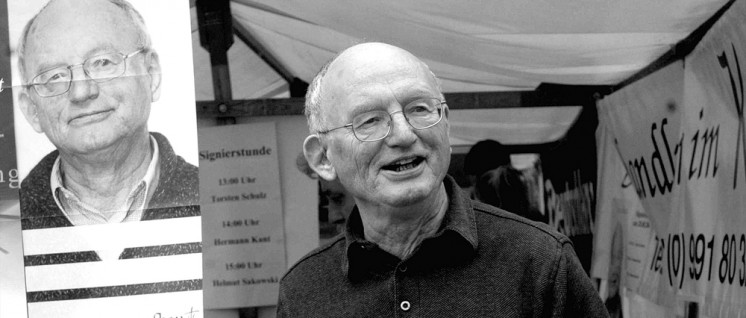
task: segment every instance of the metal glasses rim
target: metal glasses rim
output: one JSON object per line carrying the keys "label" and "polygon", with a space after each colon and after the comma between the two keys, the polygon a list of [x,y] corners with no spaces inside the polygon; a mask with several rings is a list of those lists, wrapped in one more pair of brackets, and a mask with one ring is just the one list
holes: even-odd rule
{"label": "metal glasses rim", "polygon": [[[359,138],[352,127],[353,123],[350,123],[323,131],[318,131],[317,134],[326,134],[332,131],[337,130],[343,128],[351,128],[354,136],[361,142],[371,142],[381,140],[387,137],[390,133],[391,129],[391,125],[389,125],[386,133],[382,137],[374,139],[368,139],[364,140]],[[418,128],[412,125],[408,118],[405,116],[406,121],[413,129],[418,130],[422,130],[430,128],[438,124],[442,120],[443,116],[442,109],[441,110],[438,120],[432,124],[425,127]],[[439,98],[432,97],[434,98],[423,98],[417,100],[430,99],[436,99],[441,103],[438,105],[444,105],[448,102]],[[398,112],[403,112],[403,109],[388,113],[386,113],[390,116]]]}
{"label": "metal glasses rim", "polygon": [[[57,96],[62,95],[68,92],[71,86],[73,80],[71,75],[71,79],[67,82],[67,86],[65,90],[57,94],[51,95],[44,95],[39,93],[37,86],[45,85],[42,83],[33,83],[33,81],[44,73],[62,67],[53,67],[40,72],[32,78],[31,82],[25,86],[29,87],[33,87],[35,92],[41,97],[53,97]],[[126,54],[119,52],[113,52],[122,56],[124,64],[124,67],[122,73],[115,77],[105,78],[101,80],[91,78],[94,82],[99,83],[107,82],[120,77],[125,73],[126,73],[127,67],[126,63],[127,59],[140,53],[146,52],[148,48],[142,47],[130,53]],[[65,68],[72,73],[72,67],[82,66],[91,58],[99,56],[108,55],[113,53],[104,53],[89,57],[81,63],[72,65],[68,65],[63,68]],[[88,76],[88,72],[84,67],[83,70],[87,77]]]}

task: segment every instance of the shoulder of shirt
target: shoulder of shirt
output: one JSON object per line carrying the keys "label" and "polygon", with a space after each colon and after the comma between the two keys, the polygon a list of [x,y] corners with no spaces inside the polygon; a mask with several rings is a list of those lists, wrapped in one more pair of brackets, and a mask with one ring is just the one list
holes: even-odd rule
{"label": "shoulder of shirt", "polygon": [[21,195],[30,194],[45,193],[49,191],[49,181],[53,165],[59,154],[58,150],[54,150],[43,157],[34,167],[22,181],[21,186]]}
{"label": "shoulder of shirt", "polygon": [[307,263],[317,260],[322,257],[324,253],[330,252],[331,249],[338,244],[344,244],[345,240],[345,236],[343,232],[329,241],[307,253],[307,254],[300,259],[287,270],[283,277],[283,280],[291,274],[295,270],[303,266]]}
{"label": "shoulder of shirt", "polygon": [[476,216],[478,213],[494,219],[497,222],[509,223],[514,230],[519,231],[529,231],[533,234],[541,239],[549,240],[557,243],[560,247],[564,244],[568,244],[572,245],[572,241],[566,236],[553,229],[547,224],[527,219],[510,212],[498,208],[472,199],[472,206]]}

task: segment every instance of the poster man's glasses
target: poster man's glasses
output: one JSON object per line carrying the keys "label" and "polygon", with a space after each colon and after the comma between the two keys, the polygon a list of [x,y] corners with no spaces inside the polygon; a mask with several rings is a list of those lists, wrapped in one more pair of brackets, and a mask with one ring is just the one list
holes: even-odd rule
{"label": "poster man's glasses", "polygon": [[73,68],[82,67],[87,78],[99,83],[109,81],[123,75],[126,70],[126,60],[131,57],[145,50],[141,48],[126,55],[121,53],[109,53],[93,56],[85,60],[83,63],[55,68],[41,72],[32,79],[29,86],[33,87],[37,94],[42,97],[51,97],[61,95],[69,91],[73,77]]}

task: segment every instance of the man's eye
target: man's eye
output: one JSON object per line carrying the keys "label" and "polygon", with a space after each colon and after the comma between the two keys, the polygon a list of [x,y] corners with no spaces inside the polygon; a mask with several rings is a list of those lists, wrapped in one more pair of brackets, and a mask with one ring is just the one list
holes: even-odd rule
{"label": "man's eye", "polygon": [[417,105],[413,107],[412,106],[409,110],[409,113],[415,114],[422,113],[428,113],[430,112],[430,108],[426,106],[422,105]]}
{"label": "man's eye", "polygon": [[53,83],[59,82],[66,81],[68,76],[67,72],[59,70],[55,71],[53,71],[43,75],[40,79],[42,84]]}
{"label": "man's eye", "polygon": [[55,73],[57,74],[53,74],[48,80],[48,82],[53,82],[60,79],[61,77],[62,79],[62,74],[60,73]]}
{"label": "man's eye", "polygon": [[369,125],[377,123],[381,121],[381,118],[379,117],[372,117],[365,120],[365,121],[360,124],[364,125]]}
{"label": "man's eye", "polygon": [[104,57],[102,58],[98,58],[92,61],[90,65],[90,67],[95,68],[104,68],[109,67],[115,65],[114,61],[108,58]]}
{"label": "man's eye", "polygon": [[372,115],[362,116],[361,117],[356,119],[354,124],[355,128],[360,129],[364,129],[374,127],[384,121],[384,117],[378,114],[370,114]]}

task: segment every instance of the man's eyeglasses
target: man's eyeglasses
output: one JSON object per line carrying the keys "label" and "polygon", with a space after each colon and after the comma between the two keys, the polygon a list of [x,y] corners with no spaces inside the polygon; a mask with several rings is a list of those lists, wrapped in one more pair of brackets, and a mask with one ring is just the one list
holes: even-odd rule
{"label": "man's eyeglasses", "polygon": [[31,81],[29,85],[33,87],[38,95],[42,97],[51,97],[60,95],[65,93],[69,90],[73,77],[72,69],[81,65],[87,77],[96,82],[105,82],[122,76],[126,70],[126,60],[131,57],[144,51],[142,48],[126,55],[119,53],[108,53],[94,56],[87,59],[80,64],[59,67],[42,72],[34,77]]}
{"label": "man's eyeglasses", "polygon": [[364,142],[375,141],[383,139],[390,133],[391,129],[392,115],[396,113],[401,112],[406,120],[413,128],[418,130],[425,129],[432,127],[440,122],[442,118],[443,106],[446,102],[436,98],[425,98],[416,100],[404,106],[402,110],[395,111],[391,113],[381,110],[367,112],[356,115],[353,119],[351,123],[324,131],[318,131],[321,135],[338,129],[347,127],[351,128],[355,137],[359,140]]}

